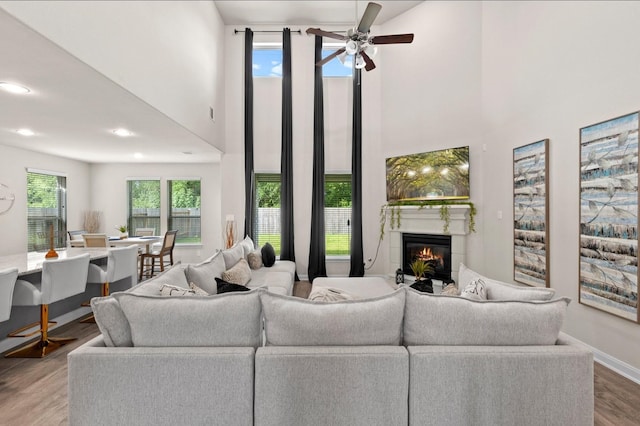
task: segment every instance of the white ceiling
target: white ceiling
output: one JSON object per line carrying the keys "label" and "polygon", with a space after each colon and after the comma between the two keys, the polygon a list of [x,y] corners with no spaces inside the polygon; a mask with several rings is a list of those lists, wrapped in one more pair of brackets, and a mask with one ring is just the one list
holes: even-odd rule
{"label": "white ceiling", "polygon": [[[92,163],[162,162],[214,162],[220,160],[220,152],[206,142],[168,117],[0,9],[0,81],[21,83],[33,91],[26,95],[14,95],[0,90],[0,144],[71,158]],[[296,24],[301,22],[312,25],[353,25],[356,20],[356,4],[359,17],[369,2],[357,1],[215,1],[216,5],[226,25]],[[380,24],[422,2],[420,1],[378,1],[383,7],[375,23]],[[123,126],[135,132],[133,136],[121,138],[114,135],[111,130]],[[15,130],[26,127],[34,131],[36,135],[28,137],[17,134]],[[143,153],[142,158],[133,157],[136,152]]]}

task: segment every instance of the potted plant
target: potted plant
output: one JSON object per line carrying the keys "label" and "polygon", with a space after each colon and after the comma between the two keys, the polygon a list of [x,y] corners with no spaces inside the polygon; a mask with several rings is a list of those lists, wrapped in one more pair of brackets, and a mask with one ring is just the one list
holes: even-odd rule
{"label": "potted plant", "polygon": [[429,293],[433,293],[433,289],[432,280],[425,276],[434,272],[434,268],[432,264],[421,259],[415,259],[410,265],[411,270],[414,274],[416,281],[410,286],[413,288],[420,291]]}
{"label": "potted plant", "polygon": [[121,225],[116,227],[117,230],[120,231],[120,239],[124,239],[128,237],[127,226],[125,225]]}

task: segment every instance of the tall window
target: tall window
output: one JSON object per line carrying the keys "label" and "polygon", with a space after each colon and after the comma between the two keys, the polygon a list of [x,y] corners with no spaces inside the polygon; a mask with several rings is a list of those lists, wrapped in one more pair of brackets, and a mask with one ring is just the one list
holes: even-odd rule
{"label": "tall window", "polygon": [[66,177],[48,172],[28,170],[27,175],[27,205],[28,227],[28,251],[47,250],[50,246],[51,226],[53,230],[53,242],[55,248],[61,248],[66,246]]}
{"label": "tall window", "polygon": [[[323,77],[352,77],[352,66],[353,56],[344,54],[343,55],[339,55],[323,65]],[[322,57],[325,58],[336,51],[340,47],[328,47],[322,49]]]}
{"label": "tall window", "polygon": [[254,45],[253,54],[253,77],[282,77],[282,47],[275,48],[273,47],[269,48],[259,47],[258,45]]}
{"label": "tall window", "polygon": [[256,173],[255,177],[256,199],[254,204],[257,209],[255,216],[256,223],[253,225],[256,233],[256,245],[261,246],[268,241],[274,248],[276,255],[280,254],[281,241],[280,220],[281,204],[280,195],[281,185],[280,174],[260,174]]}
{"label": "tall window", "polygon": [[326,256],[342,256],[349,255],[350,251],[351,229],[351,174],[329,174],[325,176],[325,228]]}
{"label": "tall window", "polygon": [[168,180],[168,203],[169,207],[168,216],[168,230],[178,230],[176,243],[201,243],[201,184],[200,180]]}
{"label": "tall window", "polygon": [[154,228],[154,235],[160,235],[161,231],[160,214],[160,180],[128,180],[128,226],[130,234],[133,236],[138,228]]}

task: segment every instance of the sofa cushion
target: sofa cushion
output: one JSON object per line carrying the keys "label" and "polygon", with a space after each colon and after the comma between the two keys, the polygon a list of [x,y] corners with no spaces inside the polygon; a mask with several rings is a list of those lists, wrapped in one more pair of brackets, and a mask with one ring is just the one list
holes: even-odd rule
{"label": "sofa cushion", "polygon": [[413,345],[480,345],[497,346],[554,345],[558,337],[570,299],[562,298],[549,301],[476,301],[453,296],[425,294],[411,289],[407,289],[404,322],[404,344],[408,346]]}
{"label": "sofa cushion", "polygon": [[263,265],[266,267],[270,267],[274,265],[276,258],[275,251],[273,247],[269,242],[265,243],[261,250]]}
{"label": "sofa cushion", "polygon": [[235,265],[239,260],[244,258],[244,249],[242,245],[237,244],[232,247],[228,249],[222,250],[222,252],[225,264],[225,269],[229,269]]}
{"label": "sofa cushion", "polygon": [[126,317],[115,297],[108,296],[106,297],[95,297],[91,299],[91,305],[97,326],[102,334],[106,347],[129,347],[133,346],[130,327]]}
{"label": "sofa cushion", "polygon": [[471,282],[479,278],[483,280],[487,293],[487,300],[551,300],[555,294],[555,290],[550,288],[541,287],[519,286],[488,278],[468,268],[464,264],[460,263],[458,277],[458,288],[463,289]]}
{"label": "sofa cushion", "polygon": [[225,281],[236,284],[242,285],[246,285],[251,279],[251,270],[246,260],[241,258],[233,267],[227,270],[221,274],[221,278]]}
{"label": "sofa cushion", "polygon": [[163,297],[143,296],[127,293],[114,293],[113,297],[117,300],[129,324],[133,346],[144,347],[212,347],[245,346],[258,347],[261,342],[261,305],[259,297],[261,290],[247,292],[229,293],[212,296]]}
{"label": "sofa cushion", "polygon": [[185,271],[185,267],[178,262],[169,269],[152,278],[145,281],[126,291],[134,294],[145,295],[151,295],[160,296],[160,290],[163,284],[167,284],[182,287],[187,289],[189,288],[189,284],[186,278]]}
{"label": "sofa cushion", "polygon": [[263,291],[260,295],[264,313],[266,344],[277,346],[347,346],[370,345],[400,345],[405,293],[402,289],[392,293],[376,298],[364,300],[354,300],[335,302],[315,302],[295,297],[283,296]]}
{"label": "sofa cushion", "polygon": [[254,270],[260,269],[263,265],[262,260],[262,255],[261,250],[255,250],[247,255],[247,261],[251,269]]}
{"label": "sofa cushion", "polygon": [[243,250],[243,257],[246,258],[249,254],[255,250],[255,244],[252,239],[248,236],[246,236],[243,240],[238,243],[238,245],[242,246]]}
{"label": "sofa cushion", "polygon": [[193,283],[210,294],[216,294],[217,288],[215,277],[221,277],[222,273],[227,269],[225,263],[224,257],[220,251],[208,259],[201,263],[195,265],[189,264],[186,268],[185,273],[189,283]]}
{"label": "sofa cushion", "polygon": [[217,293],[219,294],[231,292],[244,291],[249,291],[250,289],[245,286],[232,283],[225,281],[220,278],[215,278],[217,285]]}
{"label": "sofa cushion", "polygon": [[285,291],[284,294],[291,295],[293,291],[294,279],[292,275],[288,272],[273,270],[273,268],[259,268],[261,269],[251,271],[251,279],[249,283],[247,283],[247,287],[252,288],[264,287],[269,288],[270,291],[277,287],[277,288],[281,288]]}

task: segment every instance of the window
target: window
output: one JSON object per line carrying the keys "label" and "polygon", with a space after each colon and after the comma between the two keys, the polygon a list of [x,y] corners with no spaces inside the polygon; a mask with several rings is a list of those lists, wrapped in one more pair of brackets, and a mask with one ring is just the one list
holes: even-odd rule
{"label": "window", "polygon": [[160,235],[161,231],[160,220],[160,180],[128,180],[128,227],[130,235],[134,235],[137,228],[154,228],[154,235]]}
{"label": "window", "polygon": [[325,177],[325,234],[326,256],[345,256],[350,254],[351,228],[351,174],[327,174]]}
{"label": "window", "polygon": [[274,248],[276,255],[280,254],[281,241],[280,220],[280,198],[281,182],[279,174],[255,174],[256,199],[254,204],[256,207],[255,221],[254,226],[257,246],[259,247],[268,241]]}
{"label": "window", "polygon": [[282,77],[282,48],[255,48],[254,45],[253,54],[253,77]]}
{"label": "window", "polygon": [[168,230],[179,230],[175,243],[190,244],[201,243],[201,184],[200,180],[168,180],[168,203],[169,207],[168,216]]}
{"label": "window", "polygon": [[[323,77],[352,77],[353,55],[343,55],[344,63],[340,60],[340,55],[327,63],[323,65]],[[323,48],[322,53],[322,57],[325,58],[336,51],[339,47],[331,47],[329,48]]]}
{"label": "window", "polygon": [[66,177],[49,172],[27,170],[27,205],[28,227],[28,251],[35,251],[46,250],[50,248],[51,227],[53,230],[53,242],[54,248],[61,248],[66,246]]}

